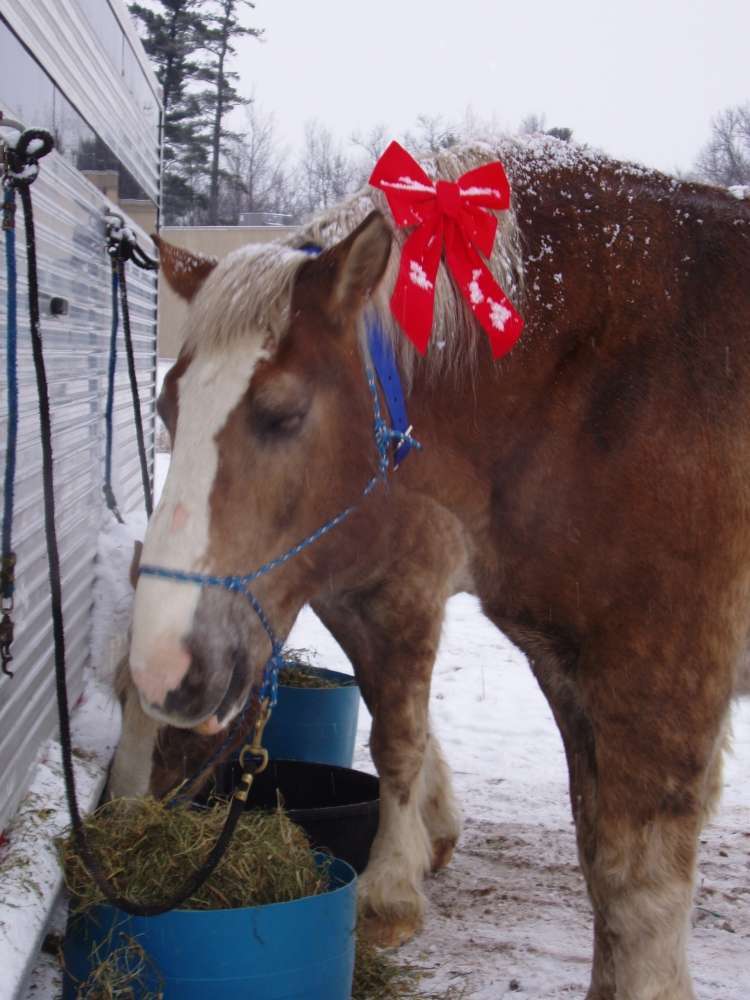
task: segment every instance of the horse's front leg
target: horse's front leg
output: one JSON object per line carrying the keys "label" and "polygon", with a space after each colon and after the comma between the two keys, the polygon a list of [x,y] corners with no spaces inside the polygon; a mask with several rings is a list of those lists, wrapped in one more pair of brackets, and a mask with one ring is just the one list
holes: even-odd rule
{"label": "horse's front leg", "polygon": [[431,840],[421,812],[423,769],[428,739],[428,714],[429,676],[432,666],[432,657],[411,659],[396,657],[389,662],[388,678],[380,689],[372,724],[371,752],[380,776],[380,822],[360,888],[360,923],[363,933],[370,939],[383,946],[400,945],[421,928],[425,902],[421,890],[422,879],[432,864]]}
{"label": "horse's front leg", "polygon": [[383,946],[400,945],[420,929],[425,908],[421,885],[425,872],[447,865],[461,830],[461,820],[452,790],[450,773],[429,724],[428,705],[431,678],[447,598],[453,592],[464,557],[463,544],[449,516],[432,509],[411,527],[410,543],[395,546],[399,555],[379,578],[365,589],[317,602],[312,605],[352,661],[364,697],[373,718],[370,748],[380,779],[380,821],[367,868],[360,881],[360,930],[371,940]]}
{"label": "horse's front leg", "polygon": [[[441,760],[439,748],[430,746],[435,740],[429,733],[428,704],[431,671],[439,637],[440,615],[432,622],[420,615],[420,622],[410,622],[411,641],[403,635],[396,604],[392,605],[383,591],[357,599],[349,611],[316,606],[316,610],[352,660],[365,701],[373,717],[370,748],[380,779],[380,819],[367,868],[359,883],[360,929],[373,942],[389,947],[405,942],[421,927],[424,905],[421,886],[424,875],[433,866],[432,838],[423,813],[425,802],[436,789],[427,788],[435,755]],[[455,843],[460,828],[456,814],[444,818],[438,838],[443,854],[448,841]]]}
{"label": "horse's front leg", "polygon": [[122,708],[122,724],[120,740],[113,759],[107,786],[107,794],[109,798],[124,797],[132,798],[149,794],[151,787],[154,750],[156,746],[160,724],[144,713],[136,690],[131,681],[127,661],[123,660],[118,667],[115,681],[116,689]]}

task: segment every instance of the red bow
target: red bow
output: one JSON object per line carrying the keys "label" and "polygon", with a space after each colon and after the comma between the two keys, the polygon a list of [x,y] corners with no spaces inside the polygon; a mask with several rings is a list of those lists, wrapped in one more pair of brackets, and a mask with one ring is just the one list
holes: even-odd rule
{"label": "red bow", "polygon": [[498,162],[489,163],[466,173],[455,182],[439,180],[434,184],[420,166],[403,147],[393,140],[377,163],[368,183],[384,191],[397,226],[415,227],[403,246],[399,275],[391,301],[393,315],[420,352],[424,354],[431,334],[433,318],[435,281],[443,249],[446,263],[462,294],[488,335],[494,357],[498,358],[511,349],[522,332],[524,322],[492,275],[480,254],[487,258],[492,252],[497,225],[497,218],[485,209],[508,209],[510,201],[510,187],[502,165]]}

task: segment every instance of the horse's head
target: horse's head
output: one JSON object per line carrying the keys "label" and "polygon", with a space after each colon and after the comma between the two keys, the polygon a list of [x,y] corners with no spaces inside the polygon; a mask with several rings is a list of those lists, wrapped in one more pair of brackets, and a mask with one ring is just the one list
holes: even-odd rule
{"label": "horse's head", "polygon": [[[372,436],[372,408],[360,351],[361,316],[367,299],[384,274],[390,251],[391,233],[380,213],[372,213],[348,238],[316,257],[278,246],[247,248],[214,265],[162,244],[161,264],[164,277],[191,305],[186,343],[162,390],[158,409],[172,436],[172,459],[162,498],[147,528],[142,562],[172,570],[227,576],[247,574],[279,555],[357,499],[378,463]],[[136,591],[130,664],[146,712],[174,725],[216,732],[238,713],[259,678],[270,651],[270,639],[245,596],[224,589],[141,575]],[[347,567],[358,536],[371,513],[364,509],[345,525],[253,584],[253,590],[278,637],[285,637],[301,606]]]}

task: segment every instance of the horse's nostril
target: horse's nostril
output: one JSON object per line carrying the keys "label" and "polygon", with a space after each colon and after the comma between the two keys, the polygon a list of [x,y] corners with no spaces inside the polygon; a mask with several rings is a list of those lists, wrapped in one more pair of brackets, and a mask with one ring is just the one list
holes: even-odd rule
{"label": "horse's nostril", "polygon": [[229,684],[216,713],[217,723],[224,723],[227,717],[232,711],[236,711],[241,700],[247,693],[250,677],[249,657],[246,649],[240,646],[236,646],[231,648],[228,658],[231,670]]}
{"label": "horse's nostril", "polygon": [[179,689],[190,672],[192,656],[180,638],[172,636],[164,636],[157,640],[144,663],[131,659],[131,676],[136,687],[145,700],[156,707],[164,704],[170,692]]}

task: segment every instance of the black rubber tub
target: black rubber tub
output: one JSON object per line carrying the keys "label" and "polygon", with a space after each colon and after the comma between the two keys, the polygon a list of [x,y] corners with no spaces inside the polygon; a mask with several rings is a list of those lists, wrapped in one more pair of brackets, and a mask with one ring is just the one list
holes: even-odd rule
{"label": "black rubber tub", "polygon": [[[304,828],[311,840],[314,848],[330,852],[333,856],[345,860],[360,874],[366,866],[372,842],[377,830],[379,813],[379,782],[377,777],[363,772],[334,765],[291,760],[271,760],[266,770],[255,778],[246,807],[275,808],[279,801],[288,812],[290,818]],[[237,764],[226,769],[218,791],[226,795],[233,791],[241,773]]]}

